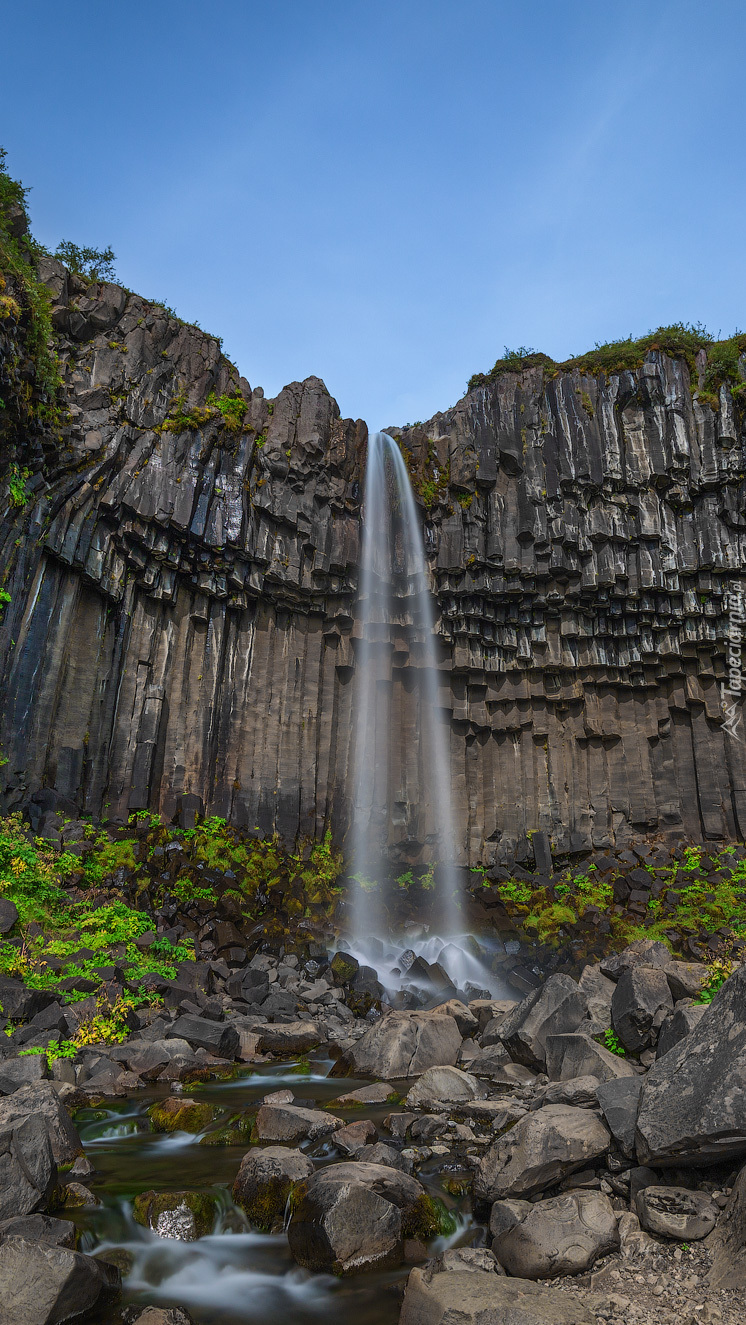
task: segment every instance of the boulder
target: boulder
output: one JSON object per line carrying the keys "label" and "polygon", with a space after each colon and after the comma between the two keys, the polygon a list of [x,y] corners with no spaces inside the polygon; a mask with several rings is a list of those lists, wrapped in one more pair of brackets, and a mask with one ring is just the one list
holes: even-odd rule
{"label": "boulder", "polygon": [[454,1017],[440,1013],[415,1011],[411,1012],[391,1012],[382,1017],[334,1064],[330,1076],[343,1076],[348,1075],[394,1079],[418,1076],[430,1067],[456,1064],[462,1038]]}
{"label": "boulder", "polygon": [[354,1157],[363,1147],[371,1145],[377,1138],[376,1126],[370,1119],[359,1119],[348,1123],[332,1135],[332,1143],[344,1156]]}
{"label": "boulder", "polygon": [[195,1134],[202,1132],[217,1116],[217,1109],[211,1104],[184,1096],[176,1095],[156,1102],[148,1108],[148,1112],[153,1128],[156,1132],[169,1133],[179,1131]]}
{"label": "boulder", "polygon": [[27,1055],[3,1059],[0,1068],[0,1076],[2,1080],[2,1093],[10,1094],[23,1085],[47,1079],[48,1075],[46,1056],[42,1055]]}
{"label": "boulder", "polygon": [[516,1086],[530,1084],[535,1078],[535,1074],[521,1064],[513,1062],[502,1044],[496,1044],[479,1052],[469,1063],[469,1071],[472,1076],[487,1079],[495,1086],[510,1089]]}
{"label": "boulder", "polygon": [[535,1099],[538,1107],[542,1104],[563,1104],[594,1107],[597,1103],[596,1091],[600,1083],[597,1077],[587,1075],[574,1078],[568,1081],[550,1081],[547,1085],[536,1092]]}
{"label": "boulder", "polygon": [[284,1023],[260,1024],[253,1028],[254,1034],[259,1036],[257,1047],[260,1053],[302,1054],[318,1047],[324,1038],[322,1030],[317,1023],[308,1021],[296,1021]]}
{"label": "boulder", "polygon": [[484,1030],[486,1026],[490,1021],[498,1019],[503,1020],[517,1005],[517,999],[501,999],[475,998],[468,1003],[470,1013],[477,1017],[480,1032]]}
{"label": "boulder", "polygon": [[610,1007],[616,983],[603,974],[600,965],[590,964],[584,967],[578,982],[579,987],[590,1001],[596,1001]]}
{"label": "boulder", "polygon": [[12,1094],[0,1100],[0,1132],[4,1132],[29,1116],[38,1115],[43,1117],[48,1131],[53,1156],[56,1164],[70,1164],[83,1153],[82,1144],[70,1116],[50,1081],[37,1081],[21,1087]]}
{"label": "boulder", "polygon": [[310,1109],[288,1104],[265,1104],[259,1108],[255,1121],[255,1134],[258,1142],[283,1143],[293,1145],[302,1140],[314,1141],[327,1135],[344,1126],[343,1120],[323,1110]]}
{"label": "boulder", "polygon": [[50,1245],[76,1249],[77,1229],[72,1221],[54,1218],[42,1213],[36,1213],[28,1215],[11,1218],[0,1221],[0,1242],[6,1237],[15,1236],[23,1238],[30,1242],[44,1242]]}
{"label": "boulder", "polygon": [[459,999],[452,998],[431,1010],[441,1014],[452,1016],[456,1023],[462,1038],[472,1037],[479,1029],[479,1022],[477,1017],[471,1009]]}
{"label": "boulder", "polygon": [[610,1134],[602,1122],[587,1110],[567,1105],[548,1105],[523,1117],[491,1146],[477,1165],[474,1188],[477,1199],[492,1201],[509,1196],[529,1196],[540,1192],[606,1153],[610,1144]]}
{"label": "boulder", "polygon": [[687,1242],[704,1238],[714,1229],[720,1212],[714,1201],[705,1193],[676,1187],[659,1185],[648,1185],[638,1192],[635,1206],[642,1228],[650,1233]]}
{"label": "boulder", "polygon": [[194,1325],[194,1318],[182,1307],[162,1308],[151,1306],[146,1308],[135,1316],[128,1318],[128,1325]]}
{"label": "boulder", "polygon": [[56,1325],[60,1322],[73,1322],[85,1316],[103,1316],[103,1307],[120,1291],[121,1275],[114,1267],[69,1249],[44,1242],[31,1242],[22,1237],[10,1236],[0,1244],[0,1282],[2,1286],[2,1325]]}
{"label": "boulder", "polygon": [[31,1215],[46,1208],[54,1193],[57,1182],[57,1172],[45,1119],[41,1114],[26,1114],[15,1123],[0,1130],[0,1220]]}
{"label": "boulder", "polygon": [[680,961],[673,961],[663,968],[674,1002],[687,998],[696,998],[709,976],[708,967],[702,963],[691,963]]}
{"label": "boulder", "polygon": [[588,1004],[586,996],[575,981],[565,974],[556,974],[526,996],[504,1019],[500,1027],[500,1037],[512,1060],[536,1072],[546,1071],[546,1043],[548,1035],[575,1031],[588,1012]]}
{"label": "boulder", "polygon": [[381,1082],[338,1096],[323,1107],[327,1108],[342,1108],[349,1109],[398,1102],[399,1098],[398,1094],[390,1084],[385,1082]]}
{"label": "boulder", "polygon": [[530,1280],[511,1278],[478,1268],[438,1271],[438,1267],[429,1266],[412,1268],[408,1279],[398,1325],[478,1325],[595,1325],[596,1317],[581,1301],[559,1290],[542,1286]]}
{"label": "boulder", "polygon": [[411,1237],[424,1240],[438,1231],[434,1204],[414,1178],[391,1167],[357,1161],[324,1167],[296,1187],[293,1196],[293,1208],[288,1230],[290,1251],[297,1263],[308,1269],[347,1275],[398,1264],[403,1260],[405,1239]]}
{"label": "boulder", "polygon": [[612,1053],[603,1046],[586,1035],[579,1033],[553,1035],[547,1038],[546,1052],[547,1056],[546,1072],[551,1081],[569,1081],[580,1076],[593,1076],[602,1081],[634,1076],[634,1068],[620,1055]]}
{"label": "boulder", "polygon": [[407,1108],[427,1107],[433,1101],[452,1103],[481,1098],[485,1092],[475,1077],[455,1067],[446,1066],[428,1068],[410,1089],[406,1097],[405,1103]]}
{"label": "boulder", "polygon": [[660,1058],[688,1035],[699,1024],[707,1009],[707,1005],[691,1003],[687,1005],[679,1005],[674,1010],[663,1022],[659,1033],[656,1053],[656,1057]]}
{"label": "boulder", "polygon": [[671,953],[663,942],[651,940],[635,940],[621,952],[612,954],[602,959],[599,965],[600,972],[616,983],[625,972],[637,966],[642,966],[663,968],[671,964]]}
{"label": "boulder", "polygon": [[641,1163],[656,1165],[686,1162],[704,1164],[746,1154],[746,966],[742,966],[725,982],[702,1019],[687,1037],[654,1063],[645,1077],[637,1122],[636,1149]]}
{"label": "boulder", "polygon": [[385,1143],[379,1141],[373,1144],[366,1145],[356,1152],[355,1158],[360,1162],[387,1166],[407,1172],[411,1171],[411,1163],[404,1158],[401,1153]]}
{"label": "boulder", "polygon": [[214,1021],[208,1018],[189,1014],[184,1014],[176,1019],[166,1033],[167,1038],[182,1038],[192,1047],[203,1048],[217,1057],[233,1059],[238,1051],[239,1043],[238,1031],[230,1023]]}
{"label": "boulder", "polygon": [[673,1000],[665,973],[661,968],[634,966],[622,974],[616,986],[611,1007],[612,1028],[627,1049],[634,1051],[642,1050],[655,1042],[655,1035],[668,1013],[673,1011]]}
{"label": "boulder", "polygon": [[600,1083],[596,1091],[596,1098],[602,1110],[607,1125],[622,1152],[629,1158],[634,1158],[635,1128],[643,1082],[639,1075],[613,1079]]}
{"label": "boulder", "polygon": [[500,1218],[499,1201],[493,1207],[490,1226],[493,1237],[492,1249],[499,1262],[512,1276],[535,1280],[582,1272],[590,1268],[599,1257],[619,1248],[619,1236],[616,1215],[609,1199],[597,1191],[575,1191],[532,1204],[525,1202],[507,1202],[512,1207],[525,1206],[506,1230],[503,1226],[506,1220]]}
{"label": "boulder", "polygon": [[737,1177],[712,1239],[714,1255],[709,1277],[709,1284],[716,1289],[746,1290],[746,1167],[743,1167]]}
{"label": "boulder", "polygon": [[233,1188],[233,1199],[245,1212],[250,1221],[262,1230],[269,1231],[277,1221],[283,1218],[289,1196],[295,1184],[311,1176],[314,1170],[313,1162],[300,1151],[278,1146],[271,1146],[263,1148],[255,1148],[243,1157]]}
{"label": "boulder", "polygon": [[19,914],[15,905],[10,899],[2,897],[0,900],[0,935],[8,934],[18,919]]}
{"label": "boulder", "polygon": [[163,1238],[192,1242],[212,1232],[217,1208],[216,1196],[204,1191],[180,1191],[158,1192],[150,1190],[135,1197],[133,1205],[133,1219]]}
{"label": "boulder", "polygon": [[28,1021],[56,1001],[55,994],[47,990],[27,989],[21,981],[0,974],[0,1005],[5,1016],[14,1020]]}

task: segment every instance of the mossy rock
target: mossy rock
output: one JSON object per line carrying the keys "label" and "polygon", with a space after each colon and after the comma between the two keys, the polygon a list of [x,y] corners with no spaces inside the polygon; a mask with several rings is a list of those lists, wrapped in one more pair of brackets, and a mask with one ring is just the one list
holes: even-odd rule
{"label": "mossy rock", "polygon": [[402,1234],[405,1239],[426,1243],[436,1236],[449,1236],[456,1230],[456,1218],[440,1199],[424,1194],[402,1215]]}
{"label": "mossy rock", "polygon": [[195,1134],[204,1130],[218,1115],[218,1110],[210,1104],[181,1096],[172,1096],[163,1101],[159,1101],[150,1106],[148,1112],[154,1131],[168,1133],[176,1131],[182,1131]]}
{"label": "mossy rock", "polygon": [[207,1133],[199,1142],[200,1146],[222,1146],[239,1145],[244,1147],[252,1142],[252,1133],[255,1129],[254,1116],[236,1115],[224,1126],[214,1131]]}
{"label": "mossy rock", "polygon": [[313,1172],[313,1163],[300,1151],[277,1146],[255,1150],[244,1157],[232,1191],[234,1201],[243,1209],[252,1224],[267,1232],[282,1220],[289,1200],[292,1209],[294,1188]]}
{"label": "mossy rock", "polygon": [[133,1217],[136,1222],[163,1237],[186,1241],[193,1241],[212,1232],[217,1206],[217,1198],[209,1192],[198,1191],[157,1192],[150,1190],[135,1197],[133,1208]]}
{"label": "mossy rock", "polygon": [[465,1174],[459,1175],[455,1174],[442,1179],[442,1185],[445,1191],[450,1195],[456,1197],[460,1197],[465,1195],[471,1191],[473,1184],[473,1175],[469,1174]]}
{"label": "mossy rock", "polygon": [[104,1264],[113,1266],[120,1271],[123,1278],[127,1276],[131,1271],[134,1265],[134,1255],[130,1252],[123,1248],[110,1248],[105,1251],[94,1254],[94,1259]]}
{"label": "mossy rock", "polygon": [[353,979],[359,967],[357,960],[341,951],[338,951],[334,956],[330,964],[335,980],[339,983],[344,984]]}

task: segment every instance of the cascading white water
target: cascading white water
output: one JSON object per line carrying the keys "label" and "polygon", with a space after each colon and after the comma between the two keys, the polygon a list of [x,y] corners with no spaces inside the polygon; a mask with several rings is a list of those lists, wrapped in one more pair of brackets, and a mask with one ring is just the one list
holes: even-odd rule
{"label": "cascading white water", "polygon": [[[355,757],[352,838],[353,871],[357,882],[353,902],[353,934],[358,938],[382,932],[386,927],[382,891],[390,866],[385,853],[401,820],[400,802],[392,785],[392,750],[414,734],[417,744],[419,803],[417,813],[420,835],[426,823],[430,862],[437,862],[435,903],[432,917],[446,934],[454,934],[459,924],[458,876],[454,865],[455,847],[452,815],[448,725],[439,701],[437,643],[422,535],[415,501],[404,460],[394,440],[387,433],[373,433],[369,438],[366,473],[359,608],[360,637],[357,653],[353,719]],[[393,657],[403,637],[418,663],[413,669],[415,716],[406,733],[397,728],[391,702]]]}

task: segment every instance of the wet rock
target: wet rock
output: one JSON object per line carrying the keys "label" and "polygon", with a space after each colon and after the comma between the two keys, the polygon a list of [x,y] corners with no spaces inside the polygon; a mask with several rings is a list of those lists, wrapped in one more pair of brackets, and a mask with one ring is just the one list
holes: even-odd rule
{"label": "wet rock", "polygon": [[315,1141],[345,1126],[343,1120],[322,1110],[305,1108],[288,1104],[278,1105],[262,1105],[257,1113],[255,1123],[255,1133],[258,1143],[268,1143],[282,1142],[292,1145],[302,1140]]}
{"label": "wet rock", "polygon": [[381,1105],[389,1103],[396,1103],[400,1100],[398,1094],[390,1084],[385,1082],[379,1082],[336,1097],[323,1107],[328,1108],[361,1108],[373,1105]]}
{"label": "wet rock", "polygon": [[263,1230],[270,1230],[284,1215],[288,1198],[296,1183],[310,1177],[314,1170],[313,1162],[300,1151],[278,1146],[269,1146],[262,1148],[256,1147],[243,1157],[233,1188],[233,1198],[244,1211],[251,1222]]}
{"label": "wet rock", "polygon": [[167,1038],[182,1038],[192,1047],[202,1048],[219,1057],[233,1059],[237,1053],[239,1041],[235,1027],[229,1023],[213,1021],[207,1018],[188,1014],[178,1017],[167,1032]]}
{"label": "wet rock", "polygon": [[655,1040],[655,1034],[668,1013],[673,1011],[673,1001],[665,971],[653,967],[635,966],[620,975],[612,1001],[612,1028],[627,1049],[637,1051],[648,1047]]}
{"label": "wet rock", "polygon": [[479,1052],[470,1062],[469,1071],[472,1076],[487,1079],[494,1087],[503,1087],[508,1089],[521,1085],[527,1085],[533,1082],[536,1074],[521,1064],[513,1062],[502,1044],[497,1044]]}
{"label": "wet rock", "polygon": [[121,1278],[118,1271],[90,1257],[68,1249],[43,1242],[32,1242],[20,1237],[7,1237],[0,1245],[0,1282],[2,1286],[3,1325],[55,1325],[59,1322],[75,1321],[95,1312],[103,1313],[104,1306],[119,1293]]}
{"label": "wet rock", "polygon": [[133,1205],[133,1217],[136,1222],[150,1229],[161,1237],[182,1241],[193,1241],[212,1232],[217,1208],[217,1198],[208,1191],[190,1191],[158,1192],[150,1190],[135,1197]]}
{"label": "wet rock", "polygon": [[353,979],[359,968],[359,962],[350,953],[339,951],[333,955],[330,965],[330,969],[336,983],[341,984],[347,984]]}
{"label": "wet rock", "polygon": [[687,1006],[678,1006],[663,1022],[659,1033],[656,1053],[656,1057],[660,1058],[694,1030],[701,1020],[707,1009],[707,1004],[691,1004]]}
{"label": "wet rock", "polygon": [[399,1264],[403,1257],[405,1239],[426,1240],[439,1230],[436,1207],[415,1179],[388,1166],[358,1162],[333,1165],[320,1169],[295,1189],[288,1237],[291,1253],[298,1263],[308,1269],[348,1275]]}
{"label": "wet rock", "polygon": [[654,1063],[645,1077],[637,1122],[636,1145],[638,1158],[645,1164],[670,1164],[679,1161],[709,1163],[746,1154],[746,1093],[742,1087],[746,1074],[746,967],[741,967],[725,982],[696,1028],[683,1040]]}
{"label": "wet rock", "polygon": [[432,1066],[455,1065],[461,1044],[461,1035],[453,1017],[434,1012],[391,1012],[384,1016],[368,1030],[346,1054],[334,1064],[330,1076],[352,1075],[394,1079],[417,1076]]}
{"label": "wet rock", "polygon": [[183,1096],[172,1096],[150,1106],[148,1112],[154,1131],[167,1133],[181,1131],[196,1134],[204,1130],[207,1125],[217,1117],[217,1109],[210,1104]]}
{"label": "wet rock", "polygon": [[355,1156],[362,1148],[371,1144],[375,1141],[377,1134],[375,1126],[371,1120],[361,1119],[349,1123],[333,1134],[331,1140],[335,1147],[345,1156]]}
{"label": "wet rock", "polygon": [[712,1239],[714,1255],[709,1280],[711,1286],[718,1289],[746,1290],[746,1166],[739,1172]]}
{"label": "wet rock", "polygon": [[63,1202],[66,1208],[94,1207],[101,1205],[101,1201],[82,1183],[73,1181],[66,1184],[63,1190]]}
{"label": "wet rock", "polygon": [[296,1021],[287,1023],[259,1024],[254,1027],[254,1033],[259,1037],[257,1046],[260,1053],[302,1054],[318,1047],[324,1039],[323,1033],[318,1023],[307,1021]]}
{"label": "wet rock", "polygon": [[599,1043],[580,1033],[549,1036],[547,1040],[547,1075],[553,1081],[569,1081],[580,1076],[593,1076],[602,1081],[636,1075],[633,1066],[619,1055],[613,1054]]}
{"label": "wet rock", "polygon": [[51,1083],[47,1081],[39,1081],[20,1087],[11,1095],[0,1100],[0,1133],[12,1128],[29,1116],[39,1115],[44,1119],[51,1144],[52,1154],[57,1164],[69,1164],[82,1154],[82,1144],[68,1112]]}
{"label": "wet rock", "polygon": [[28,1215],[0,1220],[0,1242],[4,1237],[17,1236],[31,1242],[44,1242],[50,1245],[75,1249],[77,1236],[76,1225],[70,1221],[54,1218],[42,1213],[36,1213]]}
{"label": "wet rock", "polygon": [[385,1143],[379,1141],[375,1143],[363,1146],[355,1155],[357,1161],[371,1164],[388,1166],[406,1172],[410,1172],[411,1168],[400,1152]]}
{"label": "wet rock", "polygon": [[522,1000],[505,1018],[500,1027],[500,1037],[512,1059],[536,1072],[546,1071],[546,1044],[548,1036],[575,1031],[588,1012],[587,998],[576,982],[566,975],[556,974]]}
{"label": "wet rock", "polygon": [[127,1317],[126,1325],[194,1325],[194,1318],[182,1307],[161,1308],[150,1306],[134,1315]]}
{"label": "wet rock", "polygon": [[636,1196],[635,1207],[643,1229],[650,1233],[689,1242],[704,1238],[714,1229],[720,1209],[706,1193],[671,1186],[647,1185]]}
{"label": "wet rock", "polygon": [[631,1159],[634,1155],[634,1146],[636,1122],[643,1082],[641,1076],[633,1075],[629,1077],[613,1079],[600,1083],[596,1092],[596,1097],[603,1112],[606,1123],[623,1153]]}
{"label": "wet rock", "polygon": [[475,1194],[481,1200],[493,1201],[509,1196],[528,1196],[538,1193],[606,1153],[610,1144],[610,1133],[597,1118],[586,1110],[564,1105],[548,1105],[523,1117],[492,1145],[477,1165],[474,1188]]}
{"label": "wet rock", "polygon": [[0,1219],[30,1215],[47,1207],[55,1190],[57,1179],[57,1172],[45,1119],[37,1114],[26,1114],[13,1124],[0,1128]]}
{"label": "wet rock", "polygon": [[493,1237],[492,1249],[498,1260],[511,1275],[534,1280],[583,1272],[592,1266],[598,1258],[619,1248],[619,1236],[616,1216],[609,1198],[596,1191],[576,1191],[532,1204],[525,1202],[510,1202],[512,1215],[517,1206],[525,1207],[507,1230],[503,1229],[499,1211],[500,1201],[493,1208],[490,1226]]}
{"label": "wet rock", "polygon": [[478,1268],[439,1271],[429,1265],[422,1269],[413,1267],[407,1282],[399,1325],[450,1325],[458,1320],[459,1325],[595,1325],[595,1314],[578,1300],[556,1289],[548,1288],[529,1280],[511,1278]]}
{"label": "wet rock", "polygon": [[410,1089],[406,1097],[405,1104],[408,1109],[426,1107],[433,1101],[452,1103],[480,1098],[486,1093],[475,1077],[453,1066],[428,1068]]}

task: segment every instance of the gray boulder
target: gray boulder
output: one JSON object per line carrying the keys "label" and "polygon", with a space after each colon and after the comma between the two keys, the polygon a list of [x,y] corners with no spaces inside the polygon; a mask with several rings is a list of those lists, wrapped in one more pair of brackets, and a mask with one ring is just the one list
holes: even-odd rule
{"label": "gray boulder", "polygon": [[663,968],[665,973],[674,1002],[687,998],[696,998],[709,975],[708,967],[702,963],[691,963],[679,961],[673,961]]}
{"label": "gray boulder", "polygon": [[643,1164],[660,1165],[682,1162],[706,1163],[746,1155],[746,967],[741,967],[727,980],[694,1030],[683,1040],[654,1063],[645,1077],[637,1122],[636,1147],[638,1158]]}
{"label": "gray boulder", "polygon": [[486,1079],[494,1086],[512,1090],[515,1086],[531,1084],[537,1075],[522,1064],[514,1063],[503,1045],[499,1043],[480,1051],[469,1063],[469,1071],[472,1076]]}
{"label": "gray boulder", "polygon": [[642,1227],[649,1233],[688,1242],[704,1238],[714,1229],[720,1209],[706,1193],[681,1188],[658,1185],[647,1185],[637,1193],[635,1206]]}
{"label": "gray boulder", "polygon": [[40,1114],[26,1114],[15,1123],[0,1130],[0,1220],[29,1215],[46,1208],[55,1190],[57,1182],[57,1170],[44,1117]]}
{"label": "gray boulder", "polygon": [[2,1325],[56,1325],[96,1314],[101,1318],[106,1303],[118,1293],[121,1281],[119,1271],[112,1266],[71,1250],[43,1242],[32,1242],[20,1237],[7,1237],[0,1245],[0,1282],[2,1286]]}
{"label": "gray boulder", "polygon": [[233,1199],[244,1210],[251,1222],[263,1229],[271,1229],[275,1222],[283,1217],[289,1195],[295,1184],[312,1175],[314,1166],[310,1159],[300,1151],[278,1146],[255,1148],[243,1157],[233,1188]]}
{"label": "gray boulder", "polygon": [[738,1175],[713,1237],[714,1255],[709,1280],[711,1286],[719,1289],[746,1290],[746,1166]]}
{"label": "gray boulder", "polygon": [[580,1273],[591,1267],[599,1257],[617,1249],[620,1244],[616,1215],[609,1199],[597,1191],[576,1191],[532,1204],[525,1202],[509,1202],[514,1219],[510,1227],[504,1229],[498,1202],[493,1207],[490,1226],[493,1237],[492,1249],[497,1259],[511,1275],[529,1279],[550,1278],[559,1275]]}
{"label": "gray boulder", "polygon": [[639,1075],[608,1080],[599,1084],[596,1091],[596,1098],[603,1112],[606,1123],[622,1152],[629,1158],[634,1158],[635,1129],[643,1081]]}
{"label": "gray boulder", "polygon": [[260,1024],[252,1028],[259,1037],[257,1047],[259,1052],[286,1053],[305,1053],[319,1046],[324,1037],[321,1029],[318,1023],[307,1021],[294,1021],[286,1023]]}
{"label": "gray boulder", "polygon": [[568,1034],[552,1035],[547,1038],[546,1049],[547,1064],[546,1070],[551,1081],[568,1081],[581,1076],[592,1076],[601,1081],[636,1075],[634,1069],[621,1055],[612,1053],[603,1046],[585,1034],[579,1032]]}
{"label": "gray boulder", "polygon": [[617,984],[611,1006],[612,1028],[626,1048],[633,1051],[640,1051],[655,1042],[657,1032],[668,1013],[673,1012],[673,1000],[665,973],[661,968],[636,966],[623,973]]}
{"label": "gray boulder", "polygon": [[10,1094],[23,1085],[46,1079],[48,1075],[47,1063],[44,1055],[28,1055],[4,1059],[0,1068],[0,1075],[1,1081],[0,1088],[4,1094]]}
{"label": "gray boulder", "polygon": [[16,1236],[31,1242],[40,1242],[75,1250],[77,1235],[76,1226],[71,1221],[54,1218],[42,1213],[34,1213],[29,1215],[0,1220],[0,1241],[7,1237]]}
{"label": "gray boulder", "polygon": [[707,1009],[707,1004],[702,1004],[691,1003],[687,1005],[680,1004],[663,1022],[659,1034],[656,1053],[656,1057],[660,1058],[688,1035],[700,1022]]}
{"label": "gray boulder", "polygon": [[432,1101],[441,1101],[451,1103],[482,1098],[485,1092],[473,1075],[451,1066],[428,1068],[410,1089],[404,1102],[407,1108],[427,1107]]}
{"label": "gray boulder", "polygon": [[614,982],[618,981],[625,972],[637,966],[664,968],[672,962],[671,953],[663,942],[651,940],[636,940],[620,953],[614,953],[602,959],[599,965],[600,972]]}
{"label": "gray boulder", "polygon": [[318,1170],[295,1188],[288,1238],[291,1253],[298,1264],[312,1270],[348,1275],[401,1263],[405,1236],[417,1235],[428,1200],[422,1187],[413,1177],[388,1166],[357,1161],[332,1165]]}
{"label": "gray boulder", "polygon": [[588,1000],[575,981],[565,974],[557,974],[550,977],[545,983],[525,997],[504,1019],[499,1029],[500,1038],[512,1059],[536,1072],[546,1071],[546,1042],[549,1035],[575,1031],[588,1012]]}
{"label": "gray boulder", "polygon": [[436,1263],[412,1269],[408,1279],[398,1325],[467,1325],[595,1325],[596,1317],[582,1302],[559,1290],[545,1287],[530,1280],[510,1278],[479,1268],[448,1269],[440,1270]]}
{"label": "gray boulder", "polygon": [[586,1109],[563,1105],[549,1105],[527,1115],[492,1145],[477,1165],[474,1187],[475,1196],[482,1200],[493,1201],[509,1196],[528,1196],[538,1193],[607,1152],[610,1144],[610,1135],[603,1123]]}
{"label": "gray boulder", "polygon": [[228,1022],[218,1022],[206,1017],[184,1014],[177,1019],[166,1032],[166,1038],[182,1038],[192,1047],[202,1048],[219,1057],[233,1059],[237,1053],[239,1045],[239,1037],[236,1028]]}
{"label": "gray boulder", "polygon": [[432,1066],[455,1065],[461,1045],[461,1035],[454,1017],[437,1012],[392,1012],[380,1018],[335,1064],[330,1076],[352,1075],[388,1079],[416,1077]]}
{"label": "gray boulder", "polygon": [[453,998],[431,1010],[454,1018],[463,1039],[474,1035],[479,1030],[479,1022],[477,1017],[471,1009],[459,999]]}
{"label": "gray boulder", "polygon": [[315,1140],[328,1135],[344,1125],[343,1120],[325,1111],[305,1108],[288,1104],[265,1104],[260,1107],[257,1113],[255,1123],[255,1133],[257,1141],[274,1143],[281,1142],[292,1145],[302,1140]]}
{"label": "gray boulder", "polygon": [[21,1087],[11,1095],[0,1099],[0,1132],[13,1128],[29,1116],[38,1115],[44,1118],[49,1136],[54,1159],[57,1164],[67,1164],[73,1162],[82,1152],[82,1143],[69,1115],[50,1081],[37,1081]]}

